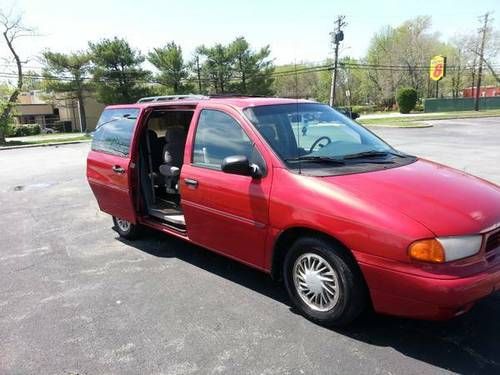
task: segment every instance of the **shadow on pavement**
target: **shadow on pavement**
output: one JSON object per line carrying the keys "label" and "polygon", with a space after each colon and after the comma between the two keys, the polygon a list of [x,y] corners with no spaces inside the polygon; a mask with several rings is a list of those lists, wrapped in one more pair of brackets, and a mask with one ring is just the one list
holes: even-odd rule
{"label": "shadow on pavement", "polygon": [[[332,330],[358,341],[377,346],[391,348],[411,358],[451,371],[463,374],[500,374],[500,293],[497,293],[480,302],[467,314],[447,322],[430,322],[383,316],[371,313],[367,314],[347,328],[337,328]],[[237,262],[170,236],[158,232],[148,231],[144,238],[133,242],[118,239],[139,250],[160,257],[174,257],[280,302],[289,305],[285,290],[267,275]],[[291,312],[296,313],[292,307]]]}
{"label": "shadow on pavement", "polygon": [[225,257],[182,240],[153,230],[145,229],[146,233],[141,238],[134,241],[127,241],[117,236],[116,238],[120,241],[139,250],[158,257],[171,258],[177,258],[199,268],[219,276],[262,294],[275,300],[288,305],[288,298],[285,291],[280,284],[274,281],[266,274]]}
{"label": "shadow on pavement", "polygon": [[407,356],[447,370],[463,374],[500,374],[500,368],[500,311],[500,296],[498,293],[480,302],[468,313],[451,321],[439,322],[420,321],[372,314],[358,321],[352,327],[335,330],[338,332],[357,340],[377,346],[390,347]]}

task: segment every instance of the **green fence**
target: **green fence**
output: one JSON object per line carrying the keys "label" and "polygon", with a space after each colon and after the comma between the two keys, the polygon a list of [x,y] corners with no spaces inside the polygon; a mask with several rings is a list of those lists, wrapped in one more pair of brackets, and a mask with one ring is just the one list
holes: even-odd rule
{"label": "green fence", "polygon": [[[450,98],[436,99],[430,98],[424,100],[424,112],[436,112],[459,111],[463,111],[474,110],[474,98]],[[500,109],[500,97],[480,97],[479,108],[480,110],[493,109]]]}

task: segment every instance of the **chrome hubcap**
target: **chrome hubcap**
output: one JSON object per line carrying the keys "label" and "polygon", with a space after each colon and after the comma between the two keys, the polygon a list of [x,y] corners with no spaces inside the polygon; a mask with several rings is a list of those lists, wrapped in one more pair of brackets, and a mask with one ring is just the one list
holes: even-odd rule
{"label": "chrome hubcap", "polygon": [[116,222],[118,227],[121,231],[125,232],[129,231],[131,224],[131,223],[126,220],[118,218],[117,217]]}
{"label": "chrome hubcap", "polygon": [[322,257],[313,253],[305,253],[295,261],[293,269],[293,279],[295,287],[301,299],[312,309],[318,311],[327,311],[333,308],[338,303],[340,291],[337,274],[327,261]]}

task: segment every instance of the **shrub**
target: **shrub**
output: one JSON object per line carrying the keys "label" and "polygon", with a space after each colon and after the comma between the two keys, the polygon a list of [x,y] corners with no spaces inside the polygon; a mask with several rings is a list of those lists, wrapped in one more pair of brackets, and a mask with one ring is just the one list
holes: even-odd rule
{"label": "shrub", "polygon": [[31,135],[37,135],[41,133],[41,127],[37,124],[36,124],[31,127]]}
{"label": "shrub", "polygon": [[16,137],[25,136],[36,135],[41,133],[41,129],[39,125],[37,124],[22,124],[20,125],[14,125],[9,127],[7,131],[7,135],[11,137]]}
{"label": "shrub", "polygon": [[410,113],[410,111],[414,109],[416,105],[417,101],[417,91],[412,88],[403,88],[398,91],[397,96],[397,101],[399,108],[400,113],[405,114]]}
{"label": "shrub", "polygon": [[414,111],[422,112],[424,111],[424,107],[422,103],[417,103],[414,109]]}
{"label": "shrub", "polygon": [[352,111],[358,113],[363,114],[375,112],[377,109],[375,105],[353,105],[352,107]]}
{"label": "shrub", "polygon": [[15,125],[11,123],[9,123],[5,128],[5,136],[8,137],[13,137],[15,133],[15,129],[16,129]]}

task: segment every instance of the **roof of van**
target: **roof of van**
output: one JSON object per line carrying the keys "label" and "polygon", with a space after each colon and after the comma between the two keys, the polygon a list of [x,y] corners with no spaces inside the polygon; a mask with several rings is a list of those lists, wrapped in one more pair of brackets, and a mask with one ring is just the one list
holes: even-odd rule
{"label": "roof of van", "polygon": [[194,106],[201,102],[205,103],[208,102],[215,104],[224,104],[238,108],[243,108],[263,105],[284,104],[307,103],[313,103],[315,102],[303,99],[278,98],[272,97],[247,97],[235,96],[233,97],[208,97],[201,99],[191,100],[193,99],[185,99],[162,101],[147,102],[115,105],[110,105],[105,108],[109,109],[116,108],[141,108],[160,107],[181,105]]}

